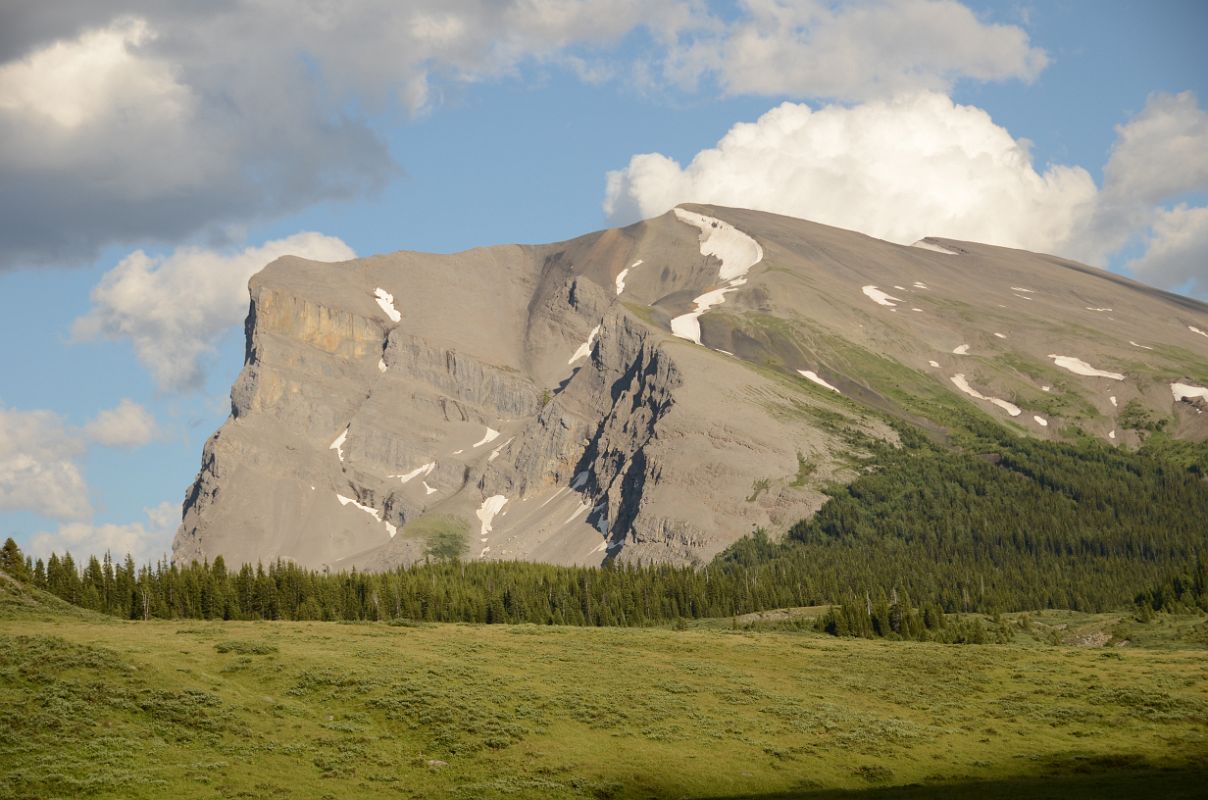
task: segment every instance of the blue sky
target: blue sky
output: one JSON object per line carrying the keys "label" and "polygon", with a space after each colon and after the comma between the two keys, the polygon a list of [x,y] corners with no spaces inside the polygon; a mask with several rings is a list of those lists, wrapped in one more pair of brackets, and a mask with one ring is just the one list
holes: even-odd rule
{"label": "blue sky", "polygon": [[[245,280],[258,265],[285,251],[330,258],[406,249],[445,252],[494,243],[557,241],[698,199],[791,213],[897,240],[944,234],[1062,253],[1200,297],[1208,296],[1208,58],[1204,54],[1208,7],[1198,2],[959,3],[937,0],[640,4],[626,0],[561,0],[513,5],[466,0],[451,4],[369,2],[343,19],[310,18],[284,3],[232,4],[221,11],[131,1],[64,4],[54,16],[30,2],[0,15],[0,217],[0,532],[34,551],[130,549],[143,558],[165,553],[205,440],[226,419],[228,388],[241,367]],[[979,198],[970,206],[951,188],[959,183]],[[746,122],[743,142],[724,136]],[[822,154],[837,137],[846,151]]]}

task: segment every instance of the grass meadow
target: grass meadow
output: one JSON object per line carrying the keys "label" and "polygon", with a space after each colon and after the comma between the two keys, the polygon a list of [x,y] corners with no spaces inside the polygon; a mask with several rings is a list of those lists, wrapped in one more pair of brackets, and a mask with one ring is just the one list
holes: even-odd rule
{"label": "grass meadow", "polygon": [[117,621],[72,608],[48,596],[6,584],[0,616],[0,797],[212,798],[520,798],[1125,797],[1201,797],[1208,767],[1208,627],[1202,617],[1166,618],[1142,626],[1113,615],[1040,614],[1014,619],[1021,633],[1011,644],[966,646],[842,639],[776,627],[779,622],[724,620],[673,630],[441,624]]}

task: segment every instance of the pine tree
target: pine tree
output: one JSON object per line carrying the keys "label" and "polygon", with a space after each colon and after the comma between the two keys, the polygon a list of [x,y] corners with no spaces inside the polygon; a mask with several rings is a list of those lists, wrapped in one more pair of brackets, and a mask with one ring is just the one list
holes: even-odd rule
{"label": "pine tree", "polygon": [[0,570],[20,581],[28,581],[31,577],[28,570],[24,556],[13,538],[8,537],[0,551]]}

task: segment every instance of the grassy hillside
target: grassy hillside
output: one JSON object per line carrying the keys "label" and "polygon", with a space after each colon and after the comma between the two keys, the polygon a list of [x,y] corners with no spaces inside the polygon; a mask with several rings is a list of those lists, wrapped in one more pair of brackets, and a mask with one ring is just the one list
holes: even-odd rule
{"label": "grassy hillside", "polygon": [[[1167,617],[1144,627],[1144,646],[1077,647],[1050,642],[1088,642],[1087,632],[1121,631],[1119,617],[1051,614],[1030,618],[1013,645],[969,646],[839,639],[813,634],[730,629],[717,620],[687,630],[510,626],[166,621],[119,622],[57,607],[41,593],[28,592],[18,612],[0,616],[0,797],[637,797],[833,797],[1198,796],[1208,772],[1208,663],[1203,617]],[[886,787],[919,784],[899,794]]]}
{"label": "grassy hillside", "polygon": [[70,619],[100,623],[110,622],[110,618],[96,612],[84,609],[63,600],[45,591],[35,588],[27,583],[15,579],[0,570],[0,620],[7,621],[23,620],[32,622],[37,621],[51,623]]}

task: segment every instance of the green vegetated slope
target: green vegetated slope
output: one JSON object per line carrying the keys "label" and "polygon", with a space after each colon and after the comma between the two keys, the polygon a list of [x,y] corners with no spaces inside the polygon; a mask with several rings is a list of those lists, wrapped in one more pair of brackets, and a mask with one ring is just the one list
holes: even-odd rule
{"label": "green vegetated slope", "polygon": [[942,447],[907,433],[901,448],[879,447],[867,460],[866,473],[847,486],[832,488],[831,498],[814,517],[793,527],[780,544],[756,536],[740,542],[719,558],[720,565],[761,576],[758,606],[769,607],[839,601],[852,594],[904,591],[951,611],[1065,608],[1093,611],[1120,607],[1160,582],[1193,569],[1198,554],[1208,549],[1208,483],[1203,479],[1205,446],[1180,442],[1177,452],[1187,463],[1177,463],[1155,447],[1139,453],[1090,443],[1075,445],[1001,436],[962,437]]}
{"label": "green vegetated slope", "polygon": [[1208,670],[1201,618],[1166,617],[1143,628],[1144,646],[1083,648],[1046,644],[1057,630],[1071,636],[1120,624],[1120,619],[1065,613],[1013,620],[1021,634],[1012,645],[961,646],[832,638],[824,635],[730,630],[719,622],[689,630],[433,624],[157,621],[122,622],[69,614],[47,602],[42,612],[2,614],[0,634],[0,797],[170,797],[990,797],[1195,797],[1208,773]]}

